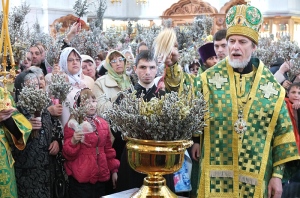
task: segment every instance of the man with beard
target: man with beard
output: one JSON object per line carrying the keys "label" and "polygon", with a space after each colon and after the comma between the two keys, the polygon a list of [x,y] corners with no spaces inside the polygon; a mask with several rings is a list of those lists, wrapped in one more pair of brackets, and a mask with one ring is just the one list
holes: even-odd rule
{"label": "man with beard", "polygon": [[44,48],[42,44],[40,43],[39,43],[32,45],[29,50],[32,56],[32,60],[31,65],[34,66],[40,67],[43,71],[44,75],[47,75],[47,73],[51,73],[52,69],[51,65],[46,61],[46,53]]}
{"label": "man with beard", "polygon": [[214,46],[214,50],[219,60],[220,61],[224,59],[228,54],[228,48],[226,38],[226,34],[227,30],[226,29],[222,29],[218,31],[214,34],[213,40]]}
{"label": "man with beard", "polygon": [[201,156],[199,174],[198,197],[267,197],[280,198],[282,191],[282,176],[287,162],[299,159],[298,149],[296,145],[292,126],[284,100],[285,91],[278,83],[267,67],[260,61],[251,57],[252,53],[257,49],[259,29],[263,20],[261,12],[255,7],[248,5],[238,5],[230,8],[226,16],[228,50],[229,56],[218,63],[210,69],[202,73],[200,77],[194,79],[194,85],[195,91],[202,91],[207,102],[208,112],[206,116],[208,120],[202,138],[194,138],[195,142],[192,149],[192,157],[196,159]]}

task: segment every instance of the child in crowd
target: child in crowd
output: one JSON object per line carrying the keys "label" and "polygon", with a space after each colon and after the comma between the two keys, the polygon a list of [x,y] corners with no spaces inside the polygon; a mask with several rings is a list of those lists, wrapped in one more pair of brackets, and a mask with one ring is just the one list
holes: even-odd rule
{"label": "child in crowd", "polygon": [[195,76],[197,76],[199,68],[200,68],[200,64],[198,60],[194,60],[193,62],[189,64],[189,72]]}
{"label": "child in crowd", "polygon": [[287,96],[289,97],[285,98],[285,99],[289,113],[291,120],[293,125],[296,143],[297,143],[298,151],[300,151],[300,145],[299,124],[299,114],[300,112],[297,107],[294,106],[299,103],[300,103],[300,83],[298,82],[290,85],[287,91]]}
{"label": "child in crowd", "polygon": [[[285,98],[290,117],[293,125],[296,143],[298,148],[298,151],[300,151],[300,140],[299,129],[300,125],[299,121],[300,111],[299,106],[298,106],[300,102],[300,83],[298,82],[294,82],[288,87],[287,92],[287,98]],[[299,197],[300,195],[300,170],[295,170],[294,168],[290,168],[287,164],[285,168],[287,170],[286,175],[290,175],[287,178],[290,180],[286,181],[283,180],[283,189],[282,198]],[[294,166],[299,168],[298,164]],[[293,164],[298,162],[296,160]],[[292,176],[291,178],[289,177]]]}
{"label": "child in crowd", "polygon": [[64,139],[63,154],[66,158],[65,167],[67,173],[69,177],[69,192],[70,198],[98,198],[105,195],[105,182],[109,180],[111,175],[112,177],[113,185],[115,186],[117,179],[117,173],[119,166],[119,161],[115,159],[116,155],[115,151],[112,147],[109,125],[105,120],[96,115],[96,107],[97,103],[96,98],[90,89],[85,88],[78,92],[78,98],[75,102],[74,106],[80,107],[80,105],[86,105],[87,109],[86,115],[83,119],[83,121],[87,121],[91,126],[92,129],[88,134],[84,127],[74,126],[73,114],[71,115],[69,120],[64,129]]}

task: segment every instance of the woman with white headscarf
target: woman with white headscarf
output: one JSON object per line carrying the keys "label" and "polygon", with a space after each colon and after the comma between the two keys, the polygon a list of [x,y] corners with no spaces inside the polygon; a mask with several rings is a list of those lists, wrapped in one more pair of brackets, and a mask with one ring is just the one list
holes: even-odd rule
{"label": "woman with white headscarf", "polygon": [[99,77],[98,76],[96,68],[96,64],[94,59],[88,55],[81,55],[82,61],[82,70],[83,74],[89,76],[94,80],[95,80]]}
{"label": "woman with white headscarf", "polygon": [[[74,98],[77,92],[81,90],[83,88],[87,88],[92,89],[94,84],[94,80],[90,77],[83,74],[81,65],[82,63],[82,59],[79,52],[74,48],[70,47],[66,47],[68,48],[63,49],[61,53],[59,62],[60,70],[66,74],[68,80],[71,84],[72,85],[72,89],[70,93],[69,93],[67,97],[66,102],[68,102],[72,105],[74,104],[75,100]],[[64,126],[67,122],[69,118],[70,114],[68,107],[67,108],[64,104],[63,107],[63,112],[61,117],[62,125]]]}

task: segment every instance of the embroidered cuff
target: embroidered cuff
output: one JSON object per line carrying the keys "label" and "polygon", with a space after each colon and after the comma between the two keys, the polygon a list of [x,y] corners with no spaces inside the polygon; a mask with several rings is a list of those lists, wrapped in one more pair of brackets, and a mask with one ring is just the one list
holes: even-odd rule
{"label": "embroidered cuff", "polygon": [[284,171],[285,166],[286,165],[283,164],[273,167],[273,172],[272,177],[276,177],[282,179]]}

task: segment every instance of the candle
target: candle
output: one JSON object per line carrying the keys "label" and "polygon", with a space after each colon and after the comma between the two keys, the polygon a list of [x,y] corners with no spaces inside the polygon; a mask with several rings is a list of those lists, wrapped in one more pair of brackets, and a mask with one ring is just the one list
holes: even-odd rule
{"label": "candle", "polygon": [[1,35],[0,40],[0,52],[2,52],[3,42],[4,28],[4,23],[2,23]]}

